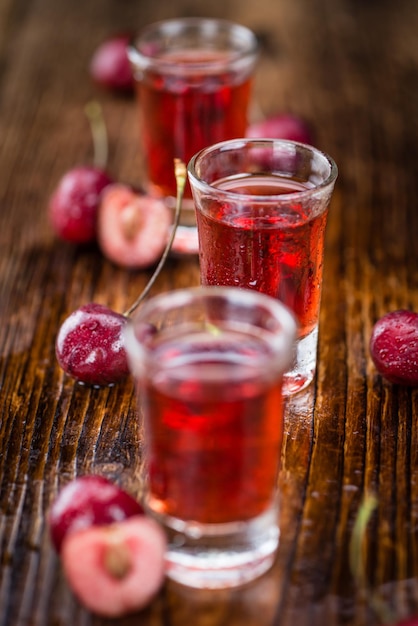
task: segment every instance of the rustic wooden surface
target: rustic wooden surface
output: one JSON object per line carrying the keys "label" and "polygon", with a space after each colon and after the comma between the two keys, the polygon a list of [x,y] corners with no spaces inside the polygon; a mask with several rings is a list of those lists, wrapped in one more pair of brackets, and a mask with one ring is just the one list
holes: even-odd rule
{"label": "rustic wooden surface", "polygon": [[[363,588],[354,583],[348,563],[348,548],[355,517],[364,494],[370,490],[378,496],[378,508],[369,525],[362,551],[368,580],[400,617],[418,612],[418,392],[384,383],[371,365],[368,344],[372,325],[380,315],[394,308],[418,308],[418,3],[414,0],[251,0],[242,3],[231,0],[162,0],[155,2],[104,0],[0,0],[0,598],[0,625],[67,626],[108,624],[162,626],[261,626],[379,624]],[[46,213],[47,200],[58,179],[70,166],[92,161],[91,135],[82,108],[92,98],[102,103],[110,138],[110,170],[119,179],[140,182],[142,164],[136,141],[136,117],[134,100],[100,92],[91,82],[86,69],[95,46],[108,35],[166,17],[194,14],[231,18],[255,29],[264,45],[253,96],[257,112],[293,111],[313,122],[317,145],[333,155],[341,169],[328,227],[317,380],[308,392],[293,399],[287,409],[281,485],[283,494],[281,550],[272,571],[247,588],[230,592],[196,592],[168,582],[153,603],[139,614],[111,622],[90,615],[73,599],[49,542],[45,515],[58,489],[75,475],[90,472],[105,474],[136,494],[141,447],[131,382],[100,391],[79,386],[61,372],[54,357],[54,340],[63,317],[85,302],[95,300],[122,311],[134,300],[150,273],[122,271],[103,259],[96,248],[78,248],[55,240]],[[199,283],[197,259],[170,259],[153,292]]]}

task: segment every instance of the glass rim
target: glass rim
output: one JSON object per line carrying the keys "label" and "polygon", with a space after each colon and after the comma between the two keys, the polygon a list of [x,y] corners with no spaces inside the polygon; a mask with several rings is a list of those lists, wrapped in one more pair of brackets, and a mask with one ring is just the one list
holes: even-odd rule
{"label": "glass rim", "polygon": [[[281,332],[265,329],[269,337],[269,343],[273,350],[272,357],[280,355],[284,355],[291,352],[297,337],[297,319],[290,309],[279,300],[260,292],[254,290],[230,286],[196,286],[177,289],[157,294],[142,304],[140,308],[128,321],[123,332],[125,340],[125,348],[129,356],[137,355],[144,350],[148,353],[146,346],[142,344],[135,334],[135,325],[146,321],[147,317],[154,311],[167,312],[174,308],[178,309],[198,300],[207,300],[223,297],[232,303],[241,304],[250,308],[259,304],[281,325]],[[247,324],[251,327],[251,321]]]}
{"label": "glass rim", "polygon": [[[215,193],[220,197],[236,201],[248,202],[249,196],[252,202],[283,203],[290,200],[307,198],[333,186],[338,175],[338,167],[333,158],[325,152],[312,145],[291,140],[265,137],[261,138],[248,138],[244,137],[222,141],[202,149],[192,156],[187,165],[188,176],[196,187],[203,193]],[[279,194],[247,194],[219,188],[201,178],[197,173],[196,169],[199,162],[207,155],[216,152],[226,152],[231,149],[238,149],[247,145],[263,148],[266,144],[270,146],[274,144],[307,150],[321,158],[328,164],[329,174],[324,180],[310,188]]]}
{"label": "glass rim", "polygon": [[[228,19],[203,17],[182,17],[155,21],[145,26],[137,33],[132,36],[127,46],[129,61],[135,66],[140,65],[142,70],[152,65],[161,69],[172,72],[188,66],[195,71],[203,71],[209,68],[213,71],[217,68],[223,68],[228,65],[247,60],[252,58],[256,59],[259,49],[258,39],[253,31],[246,26]],[[147,53],[143,50],[139,50],[138,44],[154,32],[165,32],[175,36],[176,30],[183,27],[195,29],[197,33],[201,29],[213,30],[214,35],[221,30],[230,31],[233,35],[235,32],[246,45],[237,50],[232,50],[225,60],[192,60],[186,64],[169,62],[162,56]],[[202,42],[203,50],[205,41],[203,38]],[[213,50],[209,46],[207,50]]]}

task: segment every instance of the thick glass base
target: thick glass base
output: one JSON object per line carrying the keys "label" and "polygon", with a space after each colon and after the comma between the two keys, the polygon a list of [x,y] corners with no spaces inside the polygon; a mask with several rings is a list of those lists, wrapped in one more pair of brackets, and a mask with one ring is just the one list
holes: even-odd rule
{"label": "thick glass base", "polygon": [[169,578],[181,584],[191,587],[205,589],[219,589],[240,586],[260,576],[272,566],[279,542],[278,513],[276,505],[253,520],[223,524],[202,524],[194,522],[186,522],[173,518],[159,518],[168,534],[168,549],[166,553],[166,573]]}
{"label": "thick glass base", "polygon": [[283,395],[288,396],[299,392],[306,388],[312,381],[314,377],[316,369],[318,334],[318,326],[311,333],[297,341],[296,353],[296,357],[292,368],[285,373],[283,380]]}

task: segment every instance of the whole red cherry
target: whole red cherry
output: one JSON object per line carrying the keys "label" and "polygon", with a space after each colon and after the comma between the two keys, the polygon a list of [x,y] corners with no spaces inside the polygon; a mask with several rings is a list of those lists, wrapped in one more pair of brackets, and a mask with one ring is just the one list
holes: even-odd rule
{"label": "whole red cherry", "polygon": [[95,526],[107,525],[114,522],[120,522],[134,515],[144,514],[141,506],[131,495],[103,476],[95,475],[83,475],[66,484],[55,499],[50,509],[48,518],[51,540],[57,552],[61,551],[62,543],[68,534],[76,532]]}
{"label": "whole red cherry", "polygon": [[61,326],[56,339],[56,354],[58,362],[64,371],[80,382],[89,385],[96,386],[111,385],[127,377],[129,372],[126,354],[123,344],[122,332],[127,319],[124,315],[120,314],[105,306],[97,303],[89,303],[80,307],[68,316]]}
{"label": "whole red cherry", "polygon": [[125,92],[129,92],[133,91],[133,74],[130,62],[127,53],[127,47],[130,40],[130,35],[118,35],[109,38],[104,41],[98,46],[93,55],[91,60],[89,69],[91,76],[95,82],[101,86],[114,91]]}
{"label": "whole red cherry", "polygon": [[408,310],[396,310],[386,314],[377,321],[373,328],[370,341],[370,352],[376,368],[383,377],[395,384],[414,386],[418,385],[418,313]]}
{"label": "whole red cherry", "polygon": [[49,206],[49,213],[51,224],[58,237],[69,242],[82,244],[95,241],[97,228],[97,214],[103,190],[113,182],[109,175],[101,168],[94,166],[78,166],[68,171],[60,180],[50,199]]}
{"label": "whole red cherry", "polygon": [[245,135],[249,138],[261,138],[284,139],[296,141],[302,143],[309,144],[313,144],[313,132],[311,127],[305,120],[298,116],[286,113],[287,114],[278,114],[257,122],[250,124]]}

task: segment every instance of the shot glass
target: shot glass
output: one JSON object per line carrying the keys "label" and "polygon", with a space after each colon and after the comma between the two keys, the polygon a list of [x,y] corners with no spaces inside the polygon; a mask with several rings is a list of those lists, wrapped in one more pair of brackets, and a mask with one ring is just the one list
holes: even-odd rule
{"label": "shot glass", "polygon": [[210,146],[197,153],[189,162],[188,172],[197,214],[201,279],[202,285],[224,285],[256,290],[281,301],[293,311],[298,321],[299,330],[295,359],[284,378],[283,392],[286,396],[300,391],[312,381],[316,370],[318,327],[323,272],[324,240],[328,210],[337,174],[337,166],[331,157],[311,146],[283,140],[265,139],[237,139]]}
{"label": "shot glass", "polygon": [[[166,198],[169,205],[175,207],[176,185],[173,164],[174,157],[186,163],[199,150],[215,142],[245,135],[253,74],[258,52],[257,40],[252,31],[241,25],[220,19],[202,18],[180,18],[157,22],[144,28],[132,42],[128,49],[128,54],[134,73],[138,101],[140,137],[148,173],[149,191]],[[185,192],[181,220],[182,224],[195,226],[195,219],[190,190],[187,186]]]}
{"label": "shot glass", "polygon": [[269,568],[274,560],[279,540],[278,511],[278,483],[283,427],[282,377],[291,360],[296,333],[296,324],[293,314],[279,302],[256,292],[224,287],[196,287],[158,295],[143,305],[126,329],[125,342],[131,371],[137,386],[139,404],[144,421],[145,463],[146,470],[144,507],[165,527],[168,538],[166,561],[168,577],[188,586],[203,588],[219,588],[235,586],[256,578]]}

